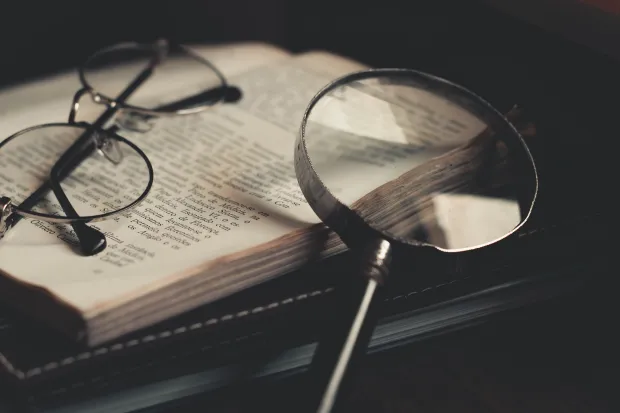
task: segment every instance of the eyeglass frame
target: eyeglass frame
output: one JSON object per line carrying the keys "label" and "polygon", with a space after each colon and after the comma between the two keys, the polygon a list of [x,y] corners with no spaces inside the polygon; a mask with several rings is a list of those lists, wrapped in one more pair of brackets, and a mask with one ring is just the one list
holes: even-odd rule
{"label": "eyeglass frame", "polygon": [[[86,128],[85,132],[63,153],[50,170],[49,179],[16,207],[8,197],[0,196],[0,240],[23,218],[36,218],[49,222],[71,224],[78,239],[82,254],[88,256],[97,254],[106,248],[107,242],[104,234],[94,228],[87,226],[87,222],[95,222],[105,220],[137,206],[145,199],[152,187],[154,176],[152,165],[145,153],[135,144],[112,131],[117,125],[103,130],[104,125],[120,112],[145,115],[153,117],[170,115],[174,116],[198,113],[222,101],[226,101],[230,96],[236,100],[240,97],[239,90],[236,94],[228,95],[230,89],[223,74],[211,63],[182,45],[172,44],[165,40],[159,40],[149,45],[141,43],[131,42],[121,43],[99,50],[90,56],[80,67],[78,73],[82,86],[74,95],[67,123],[51,123],[32,126],[17,132],[0,142],[0,148],[10,141],[33,130],[57,126],[82,127]],[[77,162],[69,172],[86,159],[95,150],[101,150],[93,136],[100,133],[114,138],[114,142],[122,142],[127,144],[145,160],[149,174],[149,182],[143,193],[132,203],[122,208],[105,214],[83,217],[77,214],[60,185],[61,181],[66,178],[58,171],[71,162]],[[126,101],[148,78],[153,69],[163,60],[161,52],[164,45],[166,52],[176,48],[213,71],[220,81],[220,86],[205,92],[220,91],[221,97],[213,102],[208,101],[202,105],[194,106],[187,110],[180,109],[169,111],[148,109],[127,104]],[[84,72],[89,62],[105,53],[125,47],[143,48],[147,46],[158,47],[149,65],[114,99],[100,93],[87,81]],[[51,189],[54,193],[66,217],[58,217],[22,210],[23,204],[37,204]],[[81,98],[88,93],[95,103],[104,105],[109,108],[92,123],[75,121]],[[77,160],[68,156],[71,152],[75,152],[78,145],[84,144],[94,146],[88,154]],[[163,107],[175,107],[205,93],[204,92],[181,101],[166,105]]]}

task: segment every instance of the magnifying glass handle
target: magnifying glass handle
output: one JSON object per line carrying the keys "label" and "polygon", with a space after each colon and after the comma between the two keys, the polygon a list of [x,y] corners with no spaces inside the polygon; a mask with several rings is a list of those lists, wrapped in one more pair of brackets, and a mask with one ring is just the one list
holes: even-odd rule
{"label": "magnifying glass handle", "polygon": [[324,338],[320,341],[310,366],[309,377],[311,381],[311,394],[318,399],[311,399],[317,413],[333,413],[342,411],[345,396],[348,394],[352,376],[361,357],[365,354],[377,320],[377,309],[380,304],[383,289],[380,282],[387,271],[389,260],[390,247],[387,241],[382,241],[379,246],[372,249],[372,253],[363,255],[362,270],[348,274],[334,294],[333,315],[327,323]]}

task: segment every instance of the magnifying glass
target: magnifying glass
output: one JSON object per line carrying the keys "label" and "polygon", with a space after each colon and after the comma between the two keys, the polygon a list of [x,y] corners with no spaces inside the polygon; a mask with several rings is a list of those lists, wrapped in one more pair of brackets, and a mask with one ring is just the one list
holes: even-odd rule
{"label": "magnifying glass", "polygon": [[499,112],[483,99],[465,88],[438,77],[409,69],[374,69],[350,74],[334,81],[319,91],[306,109],[295,148],[295,171],[303,194],[318,217],[339,236],[355,256],[355,263],[347,274],[343,274],[336,289],[337,314],[333,314],[325,339],[320,341],[310,369],[317,401],[315,411],[324,413],[340,410],[356,360],[365,352],[376,321],[376,309],[392,266],[413,268],[419,253],[429,249],[448,254],[482,248],[509,237],[526,222],[532,211],[538,190],[538,180],[534,161],[525,142],[515,127]]}

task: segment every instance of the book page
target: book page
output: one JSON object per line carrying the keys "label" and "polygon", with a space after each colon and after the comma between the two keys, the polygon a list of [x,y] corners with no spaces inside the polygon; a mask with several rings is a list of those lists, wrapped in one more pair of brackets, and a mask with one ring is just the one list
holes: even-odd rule
{"label": "book page", "polygon": [[[90,317],[184,278],[199,275],[209,278],[209,269],[229,260],[225,258],[319,222],[299,191],[293,168],[293,147],[302,114],[313,95],[334,77],[345,73],[351,68],[350,64],[324,66],[325,56],[314,68],[308,55],[291,59],[280,59],[269,65],[260,64],[246,72],[226,77],[243,90],[243,99],[237,104],[222,104],[197,115],[156,119],[147,133],[121,131],[122,135],[140,147],[152,161],[156,179],[151,193],[139,207],[113,219],[92,224],[107,235],[108,249],[95,257],[82,257],[70,248],[77,242],[70,226],[52,224],[37,220],[24,220],[11,230],[0,246],[1,270],[23,282],[44,288]],[[85,203],[92,202],[98,192],[91,182],[80,189]],[[16,115],[9,124],[15,127],[26,118]],[[36,260],[23,258],[35,256]]]}

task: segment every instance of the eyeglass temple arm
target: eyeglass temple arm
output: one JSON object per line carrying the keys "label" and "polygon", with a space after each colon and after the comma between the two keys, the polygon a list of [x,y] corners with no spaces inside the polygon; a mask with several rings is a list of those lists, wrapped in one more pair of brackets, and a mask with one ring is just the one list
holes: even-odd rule
{"label": "eyeglass temple arm", "polygon": [[[112,118],[118,110],[118,106],[116,105],[106,110],[88,130],[62,155],[51,169],[49,181],[54,194],[67,217],[79,217],[59,183],[96,150],[97,146],[96,139],[93,139],[93,134]],[[85,255],[94,255],[105,249],[107,242],[104,234],[80,221],[76,221],[71,224],[80,243],[81,252]],[[138,75],[116,99],[117,103],[122,103],[141,85],[152,75],[154,67],[158,59],[154,59],[149,66]]]}
{"label": "eyeglass temple arm", "polygon": [[[23,209],[31,209],[52,190],[65,214],[69,218],[79,216],[71,204],[59,183],[76,167],[94,151],[93,147],[88,147],[80,154],[71,159],[71,164],[63,176],[53,176],[35,191],[25,200],[19,205]],[[106,240],[104,235],[99,231],[88,226],[83,222],[76,221],[71,223],[80,244],[80,250],[85,255],[94,255],[106,248]],[[17,224],[23,217],[18,214],[11,214],[6,223],[6,227],[10,228]]]}
{"label": "eyeglass temple arm", "polygon": [[212,102],[215,103],[223,99],[226,103],[232,103],[236,102],[240,99],[242,94],[240,89],[238,87],[230,85],[227,85],[207,90],[202,92],[157,108],[160,110],[168,110],[166,111],[180,110],[190,106]]}
{"label": "eyeglass temple arm", "polygon": [[[240,88],[230,85],[226,85],[204,91],[199,93],[170,103],[156,107],[156,111],[165,111],[169,112],[182,110],[195,105],[202,104],[206,104],[211,102],[215,103],[223,99],[227,103],[234,103],[240,100],[242,93]],[[115,132],[120,128],[115,125],[110,128]],[[142,119],[149,119],[155,116],[145,115]]]}

